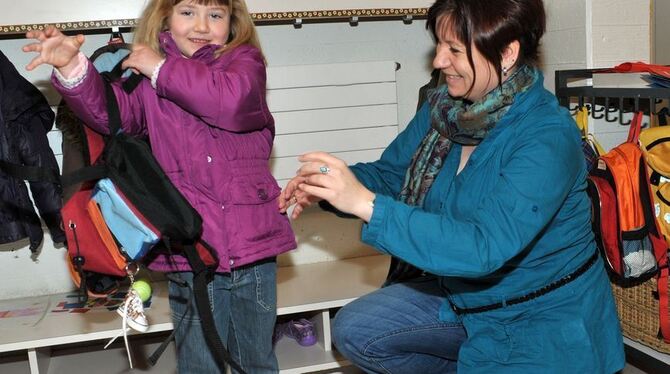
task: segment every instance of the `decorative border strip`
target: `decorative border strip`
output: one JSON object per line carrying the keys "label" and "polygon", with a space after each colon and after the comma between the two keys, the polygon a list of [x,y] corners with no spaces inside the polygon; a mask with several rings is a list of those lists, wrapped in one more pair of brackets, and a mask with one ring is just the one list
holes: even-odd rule
{"label": "decorative border strip", "polygon": [[[62,31],[75,31],[88,30],[103,29],[115,27],[121,27],[128,28],[136,26],[138,20],[134,19],[124,19],[120,20],[109,20],[87,21],[78,21],[58,23],[54,23],[52,24]],[[50,24],[23,24],[21,25],[12,25],[0,26],[0,35],[5,34],[24,34],[29,31],[41,29]]]}
{"label": "decorative border strip", "polygon": [[255,13],[251,14],[252,18],[257,21],[285,21],[297,19],[322,19],[345,18],[356,16],[361,17],[390,17],[411,15],[412,16],[426,16],[428,8],[417,8],[395,9],[387,8],[385,9],[364,9],[342,10],[305,11],[284,12],[266,13]]}
{"label": "decorative border strip", "polygon": [[[251,13],[252,20],[262,23],[280,23],[297,19],[323,20],[343,19],[351,17],[390,17],[413,16],[421,17],[427,15],[427,8],[417,8],[395,9],[385,8],[387,9],[364,9],[342,10],[306,11],[263,13]],[[56,23],[52,24],[64,31],[78,31],[104,29],[115,27],[130,28],[137,25],[137,19],[121,19],[119,20],[79,21]],[[0,26],[0,36],[5,35],[24,34],[29,31],[44,28],[47,24],[32,24],[8,25]]]}

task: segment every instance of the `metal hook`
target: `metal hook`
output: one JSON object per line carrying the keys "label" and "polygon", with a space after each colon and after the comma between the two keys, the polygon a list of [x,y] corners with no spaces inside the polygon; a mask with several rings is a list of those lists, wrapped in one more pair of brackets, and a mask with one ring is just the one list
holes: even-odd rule
{"label": "metal hook", "polygon": [[120,44],[125,43],[125,41],[121,32],[119,26],[113,26],[111,30],[110,39],[109,37],[108,44]]}
{"label": "metal hook", "polygon": [[614,122],[618,120],[618,117],[614,117],[612,118],[610,117],[610,113],[616,112],[618,110],[615,108],[611,108],[609,105],[609,99],[607,96],[605,99],[605,121],[610,122]]}
{"label": "metal hook", "polygon": [[357,16],[352,16],[351,18],[350,16],[349,22],[350,26],[354,27],[358,26],[359,21],[359,17]]}
{"label": "metal hook", "polygon": [[404,24],[408,25],[412,24],[413,18],[413,16],[411,15],[406,15],[404,16],[403,16],[402,20]]}
{"label": "metal hook", "polygon": [[593,97],[591,103],[592,101],[592,108],[591,112],[593,120],[594,119],[599,119],[604,118],[605,115],[596,116],[596,113],[600,113],[606,110],[604,109],[606,108],[598,109],[596,108],[596,104],[595,97]]}
{"label": "metal hook", "polygon": [[657,99],[654,97],[650,97],[650,106],[649,110],[650,120],[653,113],[656,113],[656,104],[658,103],[662,103],[662,100]]}
{"label": "metal hook", "polygon": [[573,114],[577,112],[581,107],[578,103],[576,106],[572,107],[570,107],[568,103],[568,110]]}
{"label": "metal hook", "polygon": [[296,18],[293,23],[293,25],[295,29],[298,29],[302,28],[302,18]]}
{"label": "metal hook", "polygon": [[623,112],[624,101],[623,97],[620,97],[619,100],[619,124],[622,125],[629,125],[631,122],[631,120],[629,120],[625,122],[624,123],[623,118],[624,110]]}
{"label": "metal hook", "polygon": [[570,107],[570,103],[568,101],[568,109],[571,113],[571,114],[575,115],[578,111],[584,107],[584,97],[582,96],[578,96],[577,101],[577,106],[573,107]]}

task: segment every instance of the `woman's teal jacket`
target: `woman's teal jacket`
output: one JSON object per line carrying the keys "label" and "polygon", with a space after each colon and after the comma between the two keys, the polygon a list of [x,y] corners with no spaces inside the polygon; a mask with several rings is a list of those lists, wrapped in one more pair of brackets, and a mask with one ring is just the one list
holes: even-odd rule
{"label": "woman's teal jacket", "polygon": [[424,206],[409,206],[397,200],[407,169],[416,150],[430,126],[430,110],[425,103],[407,127],[390,145],[376,162],[355,165],[351,168],[363,184],[376,193],[372,218],[362,229],[362,241],[440,277],[446,300],[439,316],[445,320],[461,319],[469,335],[459,354],[459,372],[515,373],[528,372],[559,373],[613,373],[624,366],[622,337],[609,284],[601,259],[578,279],[552,292],[527,302],[483,313],[456,316],[451,308],[450,302],[462,308],[482,306],[523,296],[571,273],[592,256],[596,248],[590,224],[590,204],[586,191],[586,174],[578,131],[567,110],[559,106],[555,96],[543,88],[541,76],[532,88],[516,97],[512,107],[474,152],[461,172],[456,174],[460,159],[461,147],[455,143],[426,197]]}

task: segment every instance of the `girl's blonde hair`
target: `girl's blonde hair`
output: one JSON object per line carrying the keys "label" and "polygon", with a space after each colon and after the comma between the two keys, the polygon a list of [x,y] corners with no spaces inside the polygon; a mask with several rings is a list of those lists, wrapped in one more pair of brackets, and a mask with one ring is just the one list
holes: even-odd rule
{"label": "girl's blonde hair", "polygon": [[134,42],[148,45],[158,53],[163,54],[159,46],[159,33],[167,29],[167,21],[172,12],[174,6],[182,2],[188,2],[201,5],[211,5],[226,6],[230,12],[230,34],[227,44],[216,51],[217,56],[229,51],[242,44],[248,44],[254,46],[260,51],[260,45],[254,25],[244,0],[151,0],[144,10],[135,30]]}

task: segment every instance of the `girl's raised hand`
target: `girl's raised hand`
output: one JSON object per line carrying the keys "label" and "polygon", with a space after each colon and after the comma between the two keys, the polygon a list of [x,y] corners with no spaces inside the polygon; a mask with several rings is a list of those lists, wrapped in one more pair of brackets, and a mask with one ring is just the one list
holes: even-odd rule
{"label": "girl's raised hand", "polygon": [[303,155],[298,158],[303,164],[298,171],[298,177],[303,177],[305,182],[298,184],[298,189],[310,195],[326,200],[339,210],[343,212],[355,215],[368,222],[372,215],[372,203],[376,195],[362,185],[343,160],[324,152],[312,152]]}
{"label": "girl's raised hand", "polygon": [[80,34],[72,37],[64,35],[60,30],[53,26],[48,26],[43,30],[34,30],[26,33],[26,38],[38,40],[36,42],[28,44],[22,47],[23,52],[35,52],[39,53],[25,68],[30,71],[34,69],[40,65],[45,64],[51,65],[67,76],[72,69],[77,66],[78,62],[77,56],[81,47],[85,40],[84,36]]}
{"label": "girl's raised hand", "polygon": [[163,58],[148,46],[143,44],[134,44],[131,52],[126,60],[122,64],[122,69],[131,68],[135,73],[139,73],[150,78],[156,66]]}

